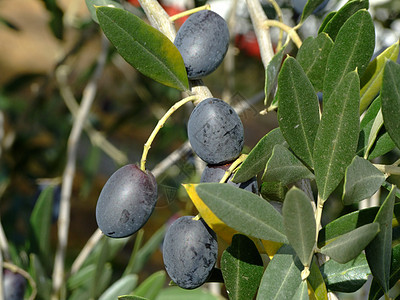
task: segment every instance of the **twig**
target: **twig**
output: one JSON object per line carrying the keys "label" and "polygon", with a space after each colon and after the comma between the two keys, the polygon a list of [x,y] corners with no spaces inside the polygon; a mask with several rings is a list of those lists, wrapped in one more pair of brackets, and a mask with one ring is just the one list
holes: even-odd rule
{"label": "twig", "polygon": [[[283,23],[283,16],[282,11],[280,7],[275,0],[269,0],[269,1],[272,5],[273,6],[276,13],[279,21],[282,23]],[[280,28],[279,37],[278,42],[276,48],[276,52],[277,52],[281,49],[282,45],[283,35],[283,29]]]}
{"label": "twig", "polygon": [[[20,274],[27,279],[32,289],[31,296],[30,294],[29,300],[32,300],[36,298],[37,292],[37,288],[36,283],[33,279],[30,274],[21,268],[11,263],[7,262],[3,262],[3,266],[8,269],[15,273],[19,273]],[[1,284],[2,286],[2,281]]]}
{"label": "twig", "polygon": [[74,176],[75,172],[77,151],[80,137],[87,117],[96,94],[97,88],[97,82],[102,73],[106,60],[109,44],[105,37],[103,35],[102,42],[102,51],[98,58],[97,66],[90,80],[84,90],[81,104],[76,118],[73,124],[71,132],[68,140],[67,149],[67,161],[63,176],[61,193],[60,212],[58,222],[58,241],[55,258],[52,278],[53,280],[53,287],[52,299],[59,299],[59,293],[64,282],[64,267],[68,236],[70,217],[70,201]]}
{"label": "twig", "polygon": [[[128,163],[128,159],[126,155],[107,140],[102,133],[93,128],[93,127],[87,118],[84,124],[84,128],[89,137],[91,143],[101,149],[119,165],[124,165]],[[69,85],[67,83],[67,66],[60,66],[56,71],[56,78],[59,87],[60,93],[66,105],[70,111],[72,115],[76,118],[79,109],[79,105],[76,100]]]}
{"label": "twig", "polygon": [[295,44],[298,48],[300,48],[302,44],[302,42],[300,38],[296,32],[295,29],[279,21],[275,20],[266,20],[263,24],[263,26],[267,28],[272,27],[277,27],[285,31]]}
{"label": "twig", "polygon": [[208,4],[201,6],[188,10],[182,12],[174,15],[170,17],[169,18],[170,21],[173,22],[179,19],[180,18],[190,15],[203,10],[210,10],[210,5]]}
{"label": "twig", "polygon": [[84,262],[93,249],[101,239],[104,236],[99,228],[98,228],[89,239],[82,250],[80,252],[78,256],[73,263],[71,267],[70,274],[71,275],[75,274],[81,267]]}
{"label": "twig", "polygon": [[274,55],[270,33],[268,28],[263,27],[263,23],[268,19],[264,12],[262,8],[259,0],[246,0],[247,5],[257,38],[260,49],[261,56],[264,67],[266,70],[270,61]]}

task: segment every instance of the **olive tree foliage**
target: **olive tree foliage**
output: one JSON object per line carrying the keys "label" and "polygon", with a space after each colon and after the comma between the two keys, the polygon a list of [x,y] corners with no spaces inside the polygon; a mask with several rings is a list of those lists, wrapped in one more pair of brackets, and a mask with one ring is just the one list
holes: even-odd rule
{"label": "olive tree foliage", "polygon": [[[174,44],[175,33],[173,21],[155,0],[139,0],[145,15],[142,19],[115,0],[85,0],[93,19],[121,57],[142,74],[170,88],[180,91],[183,95],[159,121],[145,145],[141,159],[115,172],[125,180],[115,180],[116,175],[107,182],[98,203],[97,212],[99,227],[67,271],[64,266],[71,191],[75,160],[73,142],[69,143],[67,161],[62,184],[58,242],[54,262],[49,243],[53,188],[47,188],[41,194],[30,218],[34,250],[24,262],[3,245],[2,252],[7,254],[3,265],[28,279],[27,294],[43,299],[176,299],[217,299],[224,296],[231,299],[326,299],[336,293],[352,293],[362,288],[370,275],[369,299],[397,297],[390,292],[400,278],[400,252],[396,232],[399,225],[400,207],[396,202],[400,192],[396,184],[396,176],[400,174],[400,117],[400,66],[396,63],[399,53],[399,42],[395,43],[373,59],[375,44],[375,26],[370,13],[368,0],[350,0],[337,10],[325,15],[316,35],[301,39],[297,32],[324,0],[308,0],[295,27],[291,27],[277,20],[268,19],[258,1],[246,1],[258,40],[265,74],[265,108],[260,112],[266,119],[277,114],[278,126],[266,133],[245,155],[243,149],[243,125],[232,107],[215,98],[201,80],[202,66],[211,73],[222,62],[224,54],[216,59],[214,53],[226,53],[228,39],[217,39],[219,34],[227,34],[218,23],[219,33],[213,37],[209,14],[202,12],[200,24],[210,22],[196,34],[196,27],[179,35],[179,45]],[[184,188],[198,215],[181,217],[168,228],[163,226],[142,246],[142,228],[154,210],[157,190],[154,177],[146,167],[146,160],[153,141],[171,115],[189,101],[197,107],[189,118],[190,130],[188,138],[196,155],[207,162],[209,175],[203,175],[201,181],[184,183]],[[165,236],[164,262],[167,273],[162,270],[154,273],[139,284],[138,275],[150,257],[158,248]],[[125,246],[134,232],[136,236],[130,260],[116,280],[111,262]],[[187,61],[179,49],[196,45],[198,38],[207,40],[202,61]],[[71,130],[70,137],[79,138],[90,103],[82,100],[76,118],[82,121]],[[322,218],[332,201],[340,201],[348,212],[326,222]],[[285,32],[273,53],[269,30],[273,25]],[[380,196],[379,206],[361,209],[358,203],[376,195]],[[216,281],[223,296],[216,296],[200,286]],[[200,68],[188,79],[189,65]],[[279,17],[281,12],[279,6],[273,5]],[[170,276],[172,287],[164,287]],[[216,175],[221,163],[223,171]],[[298,51],[288,51],[294,45]]]}

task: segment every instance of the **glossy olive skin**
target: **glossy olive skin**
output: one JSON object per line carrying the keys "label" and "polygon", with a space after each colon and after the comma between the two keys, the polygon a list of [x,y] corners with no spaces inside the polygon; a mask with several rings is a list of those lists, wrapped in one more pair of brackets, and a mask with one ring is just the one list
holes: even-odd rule
{"label": "glossy olive skin", "polygon": [[195,107],[190,116],[187,127],[188,137],[193,150],[202,160],[209,164],[223,164],[232,161],[238,157],[243,149],[244,141],[244,130],[243,125],[238,115],[230,105],[220,99],[214,98],[209,98],[202,101]]}
{"label": "glossy olive skin", "polygon": [[[231,165],[230,163],[222,165],[206,165],[202,173],[201,177],[200,182],[220,182],[225,173]],[[235,183],[231,181],[233,173],[226,182],[236,187],[246,190],[255,194],[258,194],[258,184],[257,179],[258,178],[254,177],[245,182],[241,183]]]}
{"label": "glossy olive skin", "polygon": [[125,237],[133,234],[144,226],[151,215],[157,202],[157,184],[153,175],[148,170],[146,174],[137,165],[129,164],[118,169],[109,179],[104,186],[100,194],[96,208],[96,220],[99,227],[104,234],[110,237],[119,238]]}
{"label": "glossy olive skin", "polygon": [[201,78],[211,73],[221,64],[229,46],[229,31],[226,21],[216,13],[210,10],[204,10],[193,14],[188,18],[180,28],[177,33],[174,43],[181,54],[187,70],[188,78],[192,80]]}
{"label": "glossy olive skin", "polygon": [[202,219],[194,221],[193,216],[184,216],[176,220],[168,229],[165,236],[163,246],[163,259],[167,273],[173,281],[180,287],[186,289],[193,289],[198,287],[205,283],[209,276],[214,266],[217,259],[218,250],[217,239],[215,234]]}
{"label": "glossy olive skin", "polygon": [[24,298],[25,291],[26,289],[27,281],[21,274],[17,273],[15,273],[7,269],[4,269],[3,274],[3,295],[4,299],[11,300],[23,300]]}

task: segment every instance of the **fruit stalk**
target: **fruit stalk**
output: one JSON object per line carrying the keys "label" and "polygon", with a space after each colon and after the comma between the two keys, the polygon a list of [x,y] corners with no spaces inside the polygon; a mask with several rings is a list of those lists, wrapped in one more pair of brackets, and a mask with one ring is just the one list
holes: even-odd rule
{"label": "fruit stalk", "polygon": [[179,101],[172,106],[158,122],[156,126],[153,131],[144,145],[143,154],[142,153],[141,163],[140,167],[142,171],[146,171],[146,170],[145,166],[148,152],[150,150],[151,146],[152,143],[160,129],[162,128],[167,120],[175,111],[188,102],[197,100],[199,98],[196,96],[189,96]]}
{"label": "fruit stalk", "polygon": [[169,18],[170,21],[173,22],[179,19],[180,18],[187,16],[191,14],[193,14],[202,10],[210,10],[211,8],[209,4],[205,4],[207,5],[200,6],[193,9],[187,10],[180,13],[174,15],[170,17]]}

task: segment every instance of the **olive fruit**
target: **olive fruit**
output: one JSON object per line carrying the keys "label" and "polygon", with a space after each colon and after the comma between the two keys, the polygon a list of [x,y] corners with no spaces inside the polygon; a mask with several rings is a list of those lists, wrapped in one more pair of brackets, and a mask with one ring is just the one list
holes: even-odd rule
{"label": "olive fruit", "polygon": [[199,79],[213,72],[221,63],[227,51],[229,43],[229,31],[225,20],[218,14],[210,10],[204,10],[193,14],[185,21],[178,31],[174,43],[182,56],[187,72],[189,79]]}
{"label": "olive fruit", "polygon": [[217,239],[215,234],[202,219],[198,220],[191,216],[183,216],[176,220],[168,229],[165,236],[163,246],[163,259],[167,273],[172,280],[180,287],[186,289],[193,289],[198,287],[205,283],[209,276],[216,262],[218,252]]}
{"label": "olive fruit", "polygon": [[[231,163],[221,165],[206,165],[202,173],[201,177],[200,182],[220,182],[225,173],[231,165]],[[254,177],[245,182],[241,183],[235,183],[231,181],[233,174],[228,178],[227,183],[239,188],[246,190],[255,194],[258,194],[258,184],[257,179],[258,178]]]}
{"label": "olive fruit", "polygon": [[149,171],[145,172],[133,163],[119,168],[108,180],[101,191],[96,208],[96,219],[99,227],[105,235],[116,238],[125,237],[131,235],[143,227],[149,218],[153,211],[157,200],[157,184],[155,178]]}
{"label": "olive fruit", "polygon": [[214,98],[209,98],[200,102],[193,110],[189,118],[187,129],[189,141],[193,150],[201,159],[209,164],[221,164],[233,161],[239,156],[243,148],[244,142],[244,132],[243,125],[238,115],[230,105],[220,99]]}
{"label": "olive fruit", "polygon": [[3,274],[3,295],[4,299],[11,300],[23,300],[26,288],[27,281],[21,274],[17,273],[15,273],[7,269],[4,269]]}

